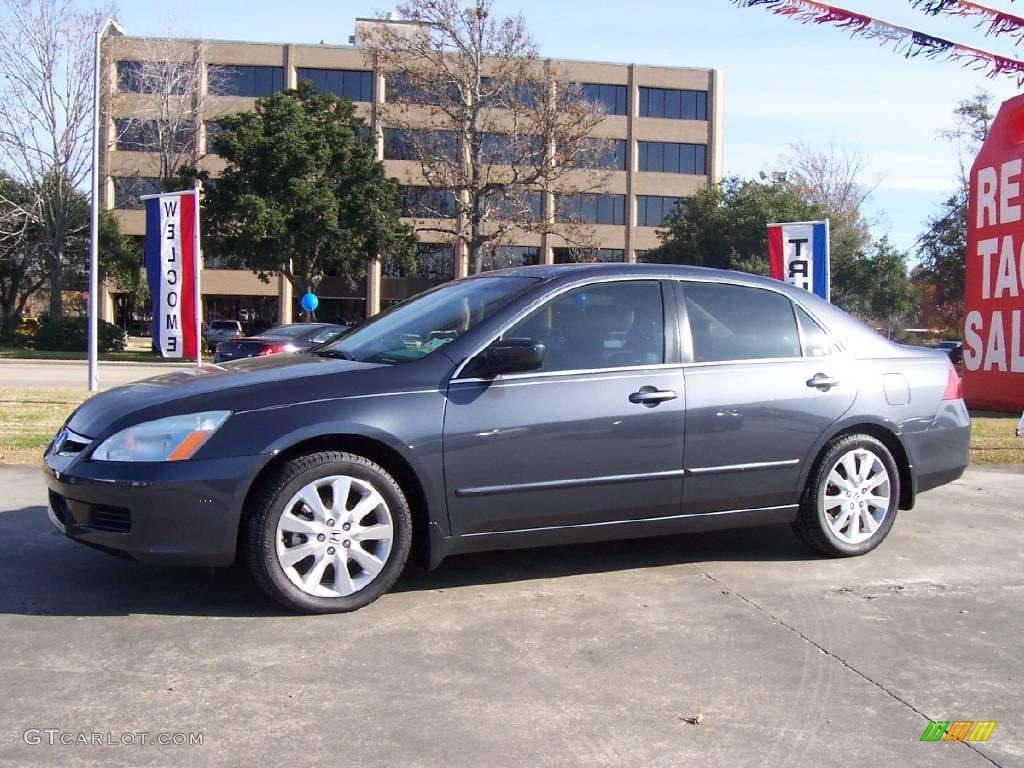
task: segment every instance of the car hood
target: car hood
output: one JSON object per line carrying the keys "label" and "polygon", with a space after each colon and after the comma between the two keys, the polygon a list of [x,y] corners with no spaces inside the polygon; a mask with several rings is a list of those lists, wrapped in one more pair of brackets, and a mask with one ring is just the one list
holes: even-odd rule
{"label": "car hood", "polygon": [[[364,386],[370,386],[365,377],[357,374],[388,366],[297,353],[244,359],[225,365],[208,364],[150,378],[98,394],[85,401],[68,420],[69,429],[83,436],[94,438],[140,421],[205,410],[241,410],[329,395],[356,394]],[[335,374],[350,374],[342,378],[349,386],[339,384]]]}

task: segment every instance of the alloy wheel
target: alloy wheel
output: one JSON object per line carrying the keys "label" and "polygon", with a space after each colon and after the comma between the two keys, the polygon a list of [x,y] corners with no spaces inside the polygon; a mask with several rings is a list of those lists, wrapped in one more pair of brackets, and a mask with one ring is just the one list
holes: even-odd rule
{"label": "alloy wheel", "polygon": [[278,521],[275,538],[277,561],[287,578],[297,587],[310,596],[333,598],[352,595],[369,585],[384,569],[392,550],[395,533],[391,512],[383,496],[367,481],[347,475],[332,475],[312,481],[300,489],[285,505]]}
{"label": "alloy wheel", "polygon": [[848,544],[859,544],[869,539],[881,528],[890,508],[892,489],[889,473],[881,458],[871,451],[863,448],[856,448],[841,455],[832,466],[828,474],[821,502],[825,521],[833,534],[841,541]]}

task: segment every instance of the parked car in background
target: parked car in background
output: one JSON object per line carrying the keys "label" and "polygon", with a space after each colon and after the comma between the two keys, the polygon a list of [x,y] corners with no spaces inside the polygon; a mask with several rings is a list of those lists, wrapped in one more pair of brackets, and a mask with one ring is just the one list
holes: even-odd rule
{"label": "parked car in background", "polygon": [[935,348],[945,351],[953,363],[957,365],[961,362],[962,356],[962,341],[956,340],[946,340],[938,343]]}
{"label": "parked car in background", "polygon": [[78,541],[150,563],[225,567],[241,555],[261,588],[289,609],[315,613],[357,610],[389,590],[412,551],[428,568],[457,553],[787,523],[812,550],[832,558],[866,554],[886,539],[899,510],[913,508],[917,494],[958,478],[967,466],[970,423],[955,369],[938,350],[895,345],[819,297],[779,281],[737,272],[654,264],[542,265],[484,273],[438,286],[309,351],[184,370],[94,395],[72,414],[44,454],[50,518],[58,529]]}
{"label": "parked car in background", "polygon": [[217,346],[213,361],[217,363],[284,352],[305,351],[316,345],[331,341],[348,330],[347,326],[337,324],[315,323],[297,323],[270,328],[258,335],[220,342]]}
{"label": "parked car in background", "polygon": [[220,342],[232,339],[244,337],[241,322],[234,320],[212,320],[207,328],[202,331],[202,336],[207,347],[211,350],[215,349]]}

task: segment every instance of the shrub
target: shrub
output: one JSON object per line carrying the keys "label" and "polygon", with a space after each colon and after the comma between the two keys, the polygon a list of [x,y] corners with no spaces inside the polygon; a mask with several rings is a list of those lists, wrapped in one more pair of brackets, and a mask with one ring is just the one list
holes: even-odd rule
{"label": "shrub", "polygon": [[40,322],[37,318],[31,317],[22,317],[19,324],[13,333],[12,340],[17,346],[28,346],[32,341],[40,326]]}
{"label": "shrub", "polygon": [[[88,337],[88,323],[86,317],[66,317],[59,320],[49,321],[41,325],[35,336],[35,349],[51,351],[74,351],[83,352],[87,351]],[[99,352],[123,351],[124,347],[123,331],[119,326],[102,320],[98,320],[98,338],[97,343]]]}

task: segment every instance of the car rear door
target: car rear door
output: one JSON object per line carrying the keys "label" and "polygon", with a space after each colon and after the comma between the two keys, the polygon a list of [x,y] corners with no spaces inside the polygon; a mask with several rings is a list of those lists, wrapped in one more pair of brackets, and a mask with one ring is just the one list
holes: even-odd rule
{"label": "car rear door", "polygon": [[[443,436],[445,475],[451,525],[456,535],[587,524],[679,514],[683,472],[684,382],[678,356],[678,323],[671,286],[649,279],[598,282],[559,293],[502,333],[504,338],[532,338],[546,344],[545,366],[535,372],[486,378],[454,378],[449,385]],[[666,318],[663,290],[668,291],[669,323]]]}
{"label": "car rear door", "polygon": [[683,313],[682,354],[692,361],[685,366],[687,409],[684,458],[687,476],[682,510],[689,513],[781,506],[793,503],[800,474],[820,436],[850,408],[857,394],[857,380],[850,361],[814,319],[782,293],[753,286],[681,280],[679,304]]}

